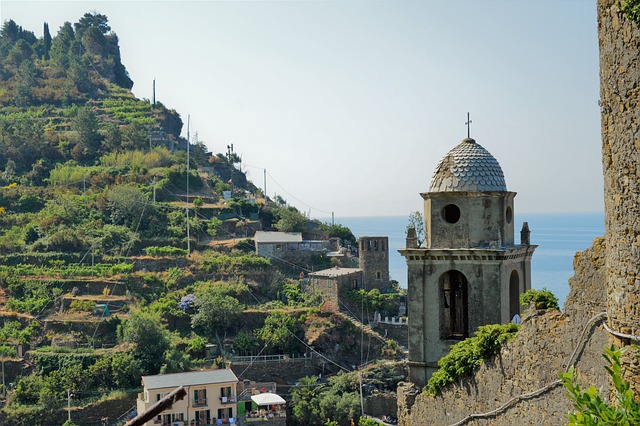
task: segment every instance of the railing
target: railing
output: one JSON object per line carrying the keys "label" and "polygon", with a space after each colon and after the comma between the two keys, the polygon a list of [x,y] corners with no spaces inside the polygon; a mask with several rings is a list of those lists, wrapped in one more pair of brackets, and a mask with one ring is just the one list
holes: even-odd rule
{"label": "railing", "polygon": [[224,404],[232,404],[236,403],[236,397],[235,395],[233,396],[224,396],[226,397],[221,396],[220,399],[221,403]]}
{"label": "railing", "polygon": [[241,363],[248,363],[269,362],[277,362],[287,360],[291,357],[284,355],[259,355],[257,356],[236,356],[232,357],[232,362]]}
{"label": "railing", "polygon": [[206,406],[207,404],[207,398],[202,398],[200,399],[194,399],[193,402],[193,406],[195,407],[202,406]]}

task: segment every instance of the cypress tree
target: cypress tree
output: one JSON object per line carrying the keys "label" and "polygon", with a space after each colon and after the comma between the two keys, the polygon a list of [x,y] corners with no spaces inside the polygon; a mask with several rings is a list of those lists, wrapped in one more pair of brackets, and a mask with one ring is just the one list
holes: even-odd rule
{"label": "cypress tree", "polygon": [[44,22],[43,36],[44,48],[44,52],[43,59],[45,60],[49,60],[49,52],[51,48],[52,38],[49,31],[48,23]]}

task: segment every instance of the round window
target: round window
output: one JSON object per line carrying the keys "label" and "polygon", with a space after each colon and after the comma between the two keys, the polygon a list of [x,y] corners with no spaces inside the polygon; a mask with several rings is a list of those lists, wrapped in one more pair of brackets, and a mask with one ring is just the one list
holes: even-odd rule
{"label": "round window", "polygon": [[510,225],[513,219],[513,212],[511,206],[507,206],[506,212],[505,214],[506,222]]}
{"label": "round window", "polygon": [[442,213],[444,220],[449,223],[458,223],[461,214],[460,209],[457,205],[453,204],[448,204],[443,208]]}

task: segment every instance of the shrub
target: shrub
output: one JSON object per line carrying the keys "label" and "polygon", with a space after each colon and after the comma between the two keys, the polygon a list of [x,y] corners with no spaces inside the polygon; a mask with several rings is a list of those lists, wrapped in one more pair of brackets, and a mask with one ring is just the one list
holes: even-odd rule
{"label": "shrub", "polygon": [[72,300],[69,310],[71,312],[91,312],[95,306],[97,304],[93,301],[89,300],[79,300],[75,299],[77,300]]}
{"label": "shrub", "polygon": [[165,256],[185,256],[188,254],[188,250],[170,246],[150,246],[145,249],[146,254],[150,256],[158,257]]}
{"label": "shrub", "polygon": [[480,366],[484,359],[496,354],[499,350],[502,344],[512,339],[518,331],[519,325],[511,323],[509,324],[497,324],[480,326],[473,337],[468,338],[452,346],[451,351],[445,356],[438,361],[439,370],[435,372],[429,381],[425,391],[429,394],[436,396],[441,389],[447,385],[456,381],[460,378],[471,374],[476,368]]}
{"label": "shrub", "polygon": [[[568,414],[569,420],[569,425],[621,425],[628,426],[640,424],[640,395],[635,394],[631,389],[630,383],[623,378],[624,374],[621,365],[621,356],[624,350],[619,350],[613,345],[605,351],[604,357],[610,365],[606,369],[612,380],[614,390],[612,398],[603,398],[600,390],[596,389],[594,385],[583,391],[575,382],[575,372],[572,365],[568,372],[560,374],[563,384],[567,389],[576,411]],[[613,405],[610,401],[614,401]]]}
{"label": "shrub", "polygon": [[532,303],[534,303],[536,309],[555,309],[559,310],[558,299],[550,290],[544,288],[540,290],[531,289],[523,293],[520,297],[520,302],[522,306],[526,308]]}

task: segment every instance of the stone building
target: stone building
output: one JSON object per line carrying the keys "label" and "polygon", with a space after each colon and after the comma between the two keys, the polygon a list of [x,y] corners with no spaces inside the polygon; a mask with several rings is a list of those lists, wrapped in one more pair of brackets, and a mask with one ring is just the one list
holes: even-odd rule
{"label": "stone building", "polygon": [[323,294],[325,301],[329,301],[339,305],[340,292],[349,289],[363,289],[368,291],[374,289],[384,291],[390,288],[389,269],[388,237],[378,236],[364,236],[359,238],[359,251],[358,268],[336,267],[309,273],[309,288],[312,292]]}
{"label": "stone building", "polygon": [[389,287],[389,274],[388,237],[376,236],[364,236],[359,238],[359,268],[363,270],[364,274],[364,289],[369,290],[376,288],[383,291]]}
{"label": "stone building", "polygon": [[466,138],[440,161],[433,175],[429,191],[421,194],[424,200],[425,236],[425,247],[418,247],[412,233],[408,236],[406,248],[399,251],[407,261],[408,273],[409,360],[411,382],[424,386],[437,367],[437,361],[449,352],[451,345],[470,336],[478,326],[495,323],[507,323],[520,311],[519,296],[531,287],[530,261],[536,246],[530,244],[528,227],[523,226],[520,245],[514,242],[514,193],[507,190],[502,170],[498,162],[487,150],[470,138]]}

